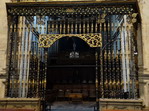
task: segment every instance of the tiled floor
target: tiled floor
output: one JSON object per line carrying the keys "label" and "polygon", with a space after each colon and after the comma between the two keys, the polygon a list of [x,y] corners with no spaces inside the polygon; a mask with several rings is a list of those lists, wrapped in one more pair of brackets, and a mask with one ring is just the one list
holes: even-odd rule
{"label": "tiled floor", "polygon": [[56,102],[52,105],[51,109],[53,109],[50,111],[94,111],[95,102],[90,102],[76,103],[62,102]]}

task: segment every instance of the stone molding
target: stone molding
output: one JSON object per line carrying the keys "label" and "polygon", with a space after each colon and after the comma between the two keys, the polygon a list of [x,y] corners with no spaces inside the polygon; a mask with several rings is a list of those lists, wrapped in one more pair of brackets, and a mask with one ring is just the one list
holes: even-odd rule
{"label": "stone molding", "polygon": [[34,109],[36,111],[40,111],[41,101],[41,99],[39,98],[0,98],[0,109]]}
{"label": "stone molding", "polygon": [[129,99],[100,99],[100,103],[99,101],[102,110],[109,109],[116,109],[123,110],[121,109],[130,110],[141,110],[143,106],[143,104],[142,106],[143,100],[141,99],[135,99],[137,100],[133,99],[135,100]]}
{"label": "stone molding", "polygon": [[2,74],[0,74],[0,79],[6,79],[8,77],[6,75]]}
{"label": "stone molding", "polygon": [[149,80],[149,74],[139,74],[139,79],[148,80]]}

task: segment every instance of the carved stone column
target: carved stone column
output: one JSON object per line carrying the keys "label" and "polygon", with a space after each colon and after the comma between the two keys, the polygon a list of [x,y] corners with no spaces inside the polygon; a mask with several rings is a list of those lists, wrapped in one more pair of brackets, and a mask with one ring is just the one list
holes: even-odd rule
{"label": "carved stone column", "polygon": [[139,60],[140,59],[142,55],[142,63],[139,63],[140,67],[139,65],[139,73],[140,89],[140,98],[143,99],[143,102],[146,108],[149,108],[149,90],[148,92],[149,88],[149,83],[148,85],[149,81],[149,43],[148,45],[149,37],[149,15],[148,11],[149,7],[149,0],[138,0],[139,10],[140,8],[141,22],[141,29],[140,29],[142,32],[142,41],[139,38],[141,38],[141,35],[140,37],[138,36],[138,40],[142,42],[142,43],[142,45],[138,45],[138,47],[140,46],[143,48],[138,48],[138,53],[143,53],[139,56]]}

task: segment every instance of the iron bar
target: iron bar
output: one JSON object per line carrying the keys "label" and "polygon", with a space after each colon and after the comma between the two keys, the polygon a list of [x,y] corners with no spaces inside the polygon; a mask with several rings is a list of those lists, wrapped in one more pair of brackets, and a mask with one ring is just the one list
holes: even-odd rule
{"label": "iron bar", "polygon": [[99,85],[98,87],[99,83],[98,70],[98,61],[99,63],[98,58],[98,49],[96,49],[95,56],[96,63],[96,67],[95,70],[96,68],[95,80],[96,94],[96,103],[97,109],[95,110],[99,111]]}
{"label": "iron bar", "polygon": [[54,66],[46,66],[49,68],[68,68],[71,67],[69,68],[74,67],[96,67],[96,65],[56,65]]}

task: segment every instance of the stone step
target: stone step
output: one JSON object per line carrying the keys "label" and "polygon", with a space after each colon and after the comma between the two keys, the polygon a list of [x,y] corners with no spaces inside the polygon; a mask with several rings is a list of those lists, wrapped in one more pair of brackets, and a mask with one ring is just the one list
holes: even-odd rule
{"label": "stone step", "polygon": [[106,110],[102,110],[105,111],[143,111],[141,110],[125,110],[113,109],[108,109]]}
{"label": "stone step", "polygon": [[[67,109],[51,109],[51,111],[95,111],[93,110],[85,110],[79,109],[81,110],[76,109],[78,110],[72,109],[73,110]],[[49,111],[50,111],[50,110],[49,109]]]}

